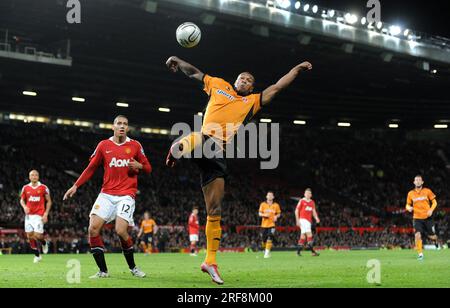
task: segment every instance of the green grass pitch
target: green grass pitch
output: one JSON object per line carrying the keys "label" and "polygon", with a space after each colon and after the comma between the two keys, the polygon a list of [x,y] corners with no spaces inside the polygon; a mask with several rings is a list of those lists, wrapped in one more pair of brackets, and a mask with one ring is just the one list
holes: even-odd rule
{"label": "green grass pitch", "polygon": [[[297,257],[295,252],[272,252],[272,259],[262,259],[262,253],[218,253],[219,268],[227,288],[314,287],[438,287],[450,287],[450,250],[426,252],[424,261],[417,261],[415,251],[355,251],[347,252],[323,251],[320,257],[315,258],[306,253],[301,257]],[[137,265],[149,275],[143,279],[134,278],[127,269],[123,256],[119,254],[106,254],[111,279],[91,280],[87,278],[97,271],[91,255],[44,255],[41,264],[32,264],[33,255],[0,255],[0,287],[65,287],[69,288],[80,287],[86,288],[105,287],[135,287],[202,288],[219,287],[212,283],[207,275],[201,272],[199,268],[204,256],[192,257],[187,254],[156,254],[148,256],[136,254]],[[367,262],[373,258],[381,262],[381,285],[372,285],[367,282]],[[72,258],[80,261],[81,284],[69,284],[66,279],[69,269],[66,264]]]}

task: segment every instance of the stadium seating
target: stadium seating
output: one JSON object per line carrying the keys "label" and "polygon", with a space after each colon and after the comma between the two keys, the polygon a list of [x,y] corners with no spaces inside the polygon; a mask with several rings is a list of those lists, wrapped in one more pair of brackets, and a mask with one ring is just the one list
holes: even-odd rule
{"label": "stadium seating", "polygon": [[[434,190],[438,197],[440,211],[436,215],[441,239],[449,239],[449,229],[444,210],[449,208],[449,197],[442,178],[448,176],[445,159],[445,143],[439,142],[389,139],[382,135],[361,139],[348,133],[335,133],[334,138],[329,138],[330,132],[286,131],[282,134],[280,168],[272,171],[259,170],[257,160],[231,160],[230,165],[231,180],[223,207],[223,247],[247,247],[258,249],[260,245],[259,230],[254,228],[245,229],[239,226],[257,226],[260,222],[257,210],[267,190],[274,190],[283,212],[278,224],[285,227],[295,227],[294,214],[296,198],[301,197],[304,188],[312,186],[318,205],[318,210],[322,221],[320,227],[348,227],[347,232],[325,231],[316,234],[316,245],[326,247],[346,246],[351,247],[412,247],[414,237],[408,233],[392,232],[393,227],[411,228],[411,217],[402,212],[412,179],[416,173],[433,170],[424,174],[427,184]],[[24,216],[18,202],[19,198],[18,192],[27,181],[28,171],[34,168],[40,170],[42,182],[49,186],[54,203],[47,229],[47,235],[52,243],[51,251],[61,253],[89,251],[86,236],[89,211],[100,188],[102,171],[98,172],[94,179],[81,188],[73,200],[62,202],[62,196],[76,179],[66,171],[81,173],[91,153],[99,141],[110,136],[107,131],[96,131],[70,127],[52,127],[43,125],[10,123],[1,127],[0,146],[2,176],[0,180],[0,226],[10,229],[22,229]],[[169,169],[164,166],[165,154],[171,143],[170,138],[135,136],[143,145],[154,168],[153,175],[140,177],[135,218],[137,222],[145,210],[149,210],[159,226],[185,226],[192,206],[200,206],[200,223],[204,224],[205,215],[197,168],[188,161],[182,161],[176,169]],[[8,235],[0,234],[0,248],[12,248],[13,253],[26,253],[30,249],[24,244],[23,233]],[[189,247],[187,232],[161,228],[170,234],[165,242],[166,249],[173,249]],[[280,230],[276,239],[276,247],[295,247],[299,233],[292,229]],[[120,251],[120,243],[109,230],[105,230],[105,243],[110,251]],[[380,228],[377,232],[357,232],[357,227]],[[200,238],[200,245],[206,244],[203,234]],[[391,196],[388,200],[380,196]]]}

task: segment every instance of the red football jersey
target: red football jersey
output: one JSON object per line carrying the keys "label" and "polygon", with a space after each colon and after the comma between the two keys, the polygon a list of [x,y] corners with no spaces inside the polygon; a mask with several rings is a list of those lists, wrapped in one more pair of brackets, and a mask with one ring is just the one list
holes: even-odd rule
{"label": "red football jersey", "polygon": [[305,219],[312,223],[313,214],[313,210],[315,210],[315,202],[312,200],[308,201],[304,199],[301,199],[298,204],[296,209],[299,213],[300,219]]}
{"label": "red football jersey", "polygon": [[197,215],[191,214],[189,218],[188,224],[189,228],[189,233],[190,235],[199,234],[199,223]]}
{"label": "red football jersey", "polygon": [[107,194],[118,196],[128,195],[135,198],[137,190],[137,179],[138,171],[134,171],[129,169],[128,165],[131,159],[134,159],[143,165],[143,170],[146,174],[151,172],[151,166],[145,154],[141,144],[137,141],[127,138],[125,142],[121,144],[114,143],[112,136],[111,138],[100,142],[94,152],[91,156],[89,165],[74,185],[79,187],[89,180],[100,165],[103,164],[104,172],[103,183],[101,192]]}
{"label": "red football jersey", "polygon": [[29,209],[29,215],[35,215],[44,216],[46,208],[45,207],[45,196],[50,194],[48,187],[38,182],[38,185],[34,187],[30,184],[23,186],[21,193],[21,199],[26,200],[26,205]]}

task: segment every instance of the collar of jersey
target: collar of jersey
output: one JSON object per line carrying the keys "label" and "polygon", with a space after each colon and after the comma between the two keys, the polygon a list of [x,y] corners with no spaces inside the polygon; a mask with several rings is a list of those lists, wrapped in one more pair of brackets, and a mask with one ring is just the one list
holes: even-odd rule
{"label": "collar of jersey", "polygon": [[38,188],[37,187],[41,186],[41,182],[37,182],[37,186],[36,187],[32,186],[32,185],[31,181],[28,185],[34,189]]}
{"label": "collar of jersey", "polygon": [[109,140],[115,144],[119,146],[121,146],[128,142],[129,142],[132,140],[128,137],[126,137],[126,139],[123,143],[119,144],[114,141],[113,137],[110,137]]}

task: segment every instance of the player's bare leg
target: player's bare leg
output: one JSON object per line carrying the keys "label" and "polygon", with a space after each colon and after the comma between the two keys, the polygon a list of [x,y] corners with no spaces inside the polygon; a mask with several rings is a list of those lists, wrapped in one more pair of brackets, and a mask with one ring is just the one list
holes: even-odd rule
{"label": "player's bare leg", "polygon": [[101,218],[94,214],[90,216],[89,235],[89,241],[91,252],[97,265],[99,269],[98,273],[90,277],[91,279],[100,278],[105,278],[109,277],[106,263],[104,254],[105,248],[100,234],[105,221]]}
{"label": "player's bare leg", "polygon": [[120,238],[123,254],[129,267],[130,271],[132,275],[140,278],[143,278],[147,275],[143,272],[136,266],[134,258],[134,246],[132,238],[129,236],[128,232],[129,222],[117,216],[115,228],[116,232]]}
{"label": "player's bare leg", "polygon": [[424,259],[423,250],[423,246],[422,237],[420,232],[417,232],[415,235],[415,239],[416,249],[418,253],[418,260],[422,260]]}
{"label": "player's bare leg", "polygon": [[205,260],[201,267],[202,271],[209,274],[214,282],[218,284],[222,284],[224,283],[218,271],[217,266],[216,256],[220,243],[222,230],[220,225],[221,217],[221,206],[224,195],[225,187],[225,180],[222,178],[217,178],[202,189],[206,205],[207,215],[206,233],[207,241],[207,251]]}
{"label": "player's bare leg", "polygon": [[28,241],[33,252],[35,256],[33,262],[35,263],[39,263],[42,259],[42,257],[40,255],[39,246],[38,248],[38,243],[35,236],[35,232],[30,232],[26,233]]}

